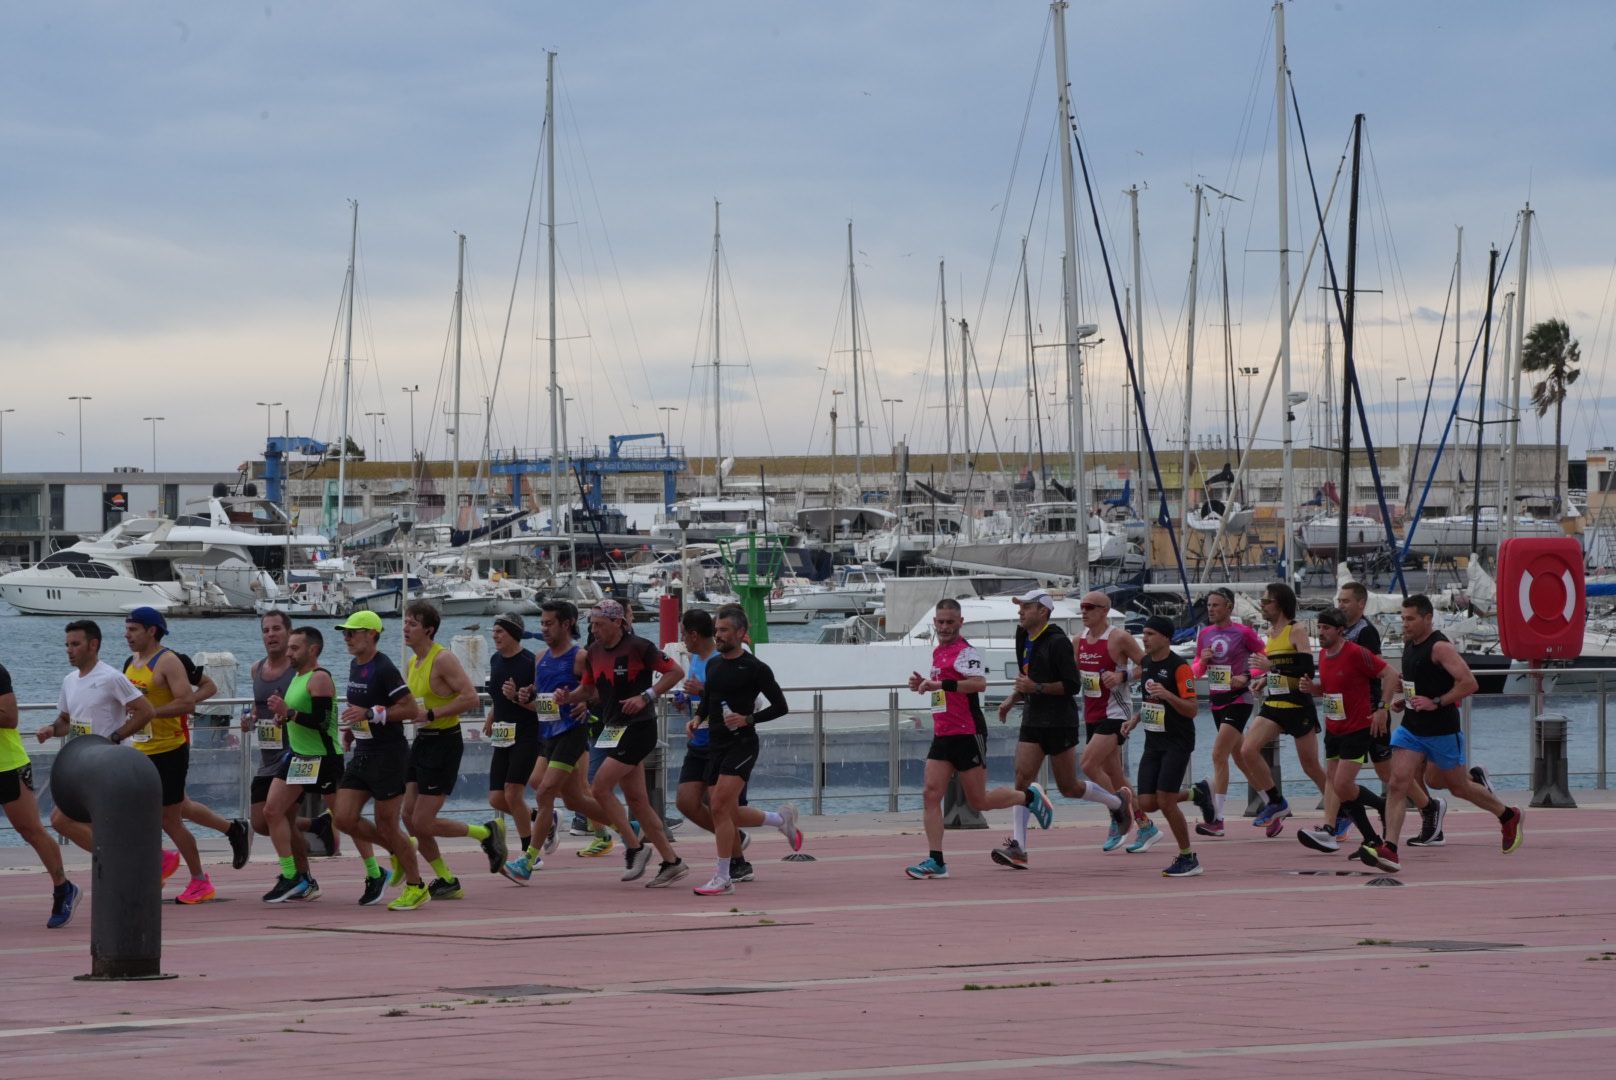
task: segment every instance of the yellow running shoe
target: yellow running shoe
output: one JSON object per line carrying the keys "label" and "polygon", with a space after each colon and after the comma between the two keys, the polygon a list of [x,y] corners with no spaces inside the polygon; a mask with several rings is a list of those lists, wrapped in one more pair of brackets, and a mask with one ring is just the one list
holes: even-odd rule
{"label": "yellow running shoe", "polygon": [[[396,888],[404,883],[404,873],[397,857],[390,854],[390,873],[387,883],[387,889]],[[413,836],[409,836],[411,848],[418,848],[418,840]]]}
{"label": "yellow running shoe", "polygon": [[614,849],[615,843],[610,836],[597,836],[586,846],[577,850],[576,855],[580,857],[591,858],[600,857],[609,853]]}
{"label": "yellow running shoe", "polygon": [[408,885],[397,898],[388,905],[389,910],[400,911],[415,910],[425,905],[431,898],[428,889],[425,885]]}

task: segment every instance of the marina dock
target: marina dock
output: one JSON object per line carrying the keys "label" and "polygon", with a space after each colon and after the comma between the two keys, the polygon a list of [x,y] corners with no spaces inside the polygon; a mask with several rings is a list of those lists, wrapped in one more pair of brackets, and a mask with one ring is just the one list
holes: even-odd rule
{"label": "marina dock", "polygon": [[[449,852],[468,897],[407,914],[355,907],[358,867],[351,857],[315,863],[325,896],[309,905],[264,906],[257,899],[274,873],[264,844],[247,870],[232,873],[218,849],[208,854],[222,903],[164,909],[164,970],[178,978],[139,985],[87,984],[89,909],[64,931],[44,930],[49,889],[25,849],[0,853],[0,963],[0,1072],[12,1077],[261,1074],[292,1061],[348,1076],[453,1075],[696,1078],[1138,1075],[1142,1066],[1205,1075],[1589,1076],[1606,1074],[1616,1039],[1608,1005],[1616,991],[1616,939],[1611,910],[1616,802],[1607,793],[1578,790],[1579,810],[1528,810],[1524,847],[1503,857],[1493,821],[1467,808],[1448,817],[1446,847],[1410,852],[1398,887],[1366,887],[1380,876],[1238,823],[1224,841],[1201,841],[1202,877],[1173,881],[1158,876],[1171,851],[1102,855],[1099,808],[1059,803],[1055,830],[1031,836],[1032,871],[995,868],[986,855],[1006,829],[948,834],[949,880],[908,881],[901,868],[924,854],[918,814],[804,818],[811,863],[783,863],[784,842],[766,830],[749,851],[759,878],[716,900],[618,882],[619,861],[575,859],[569,838],[525,889],[490,874],[472,847]],[[677,846],[698,872],[711,857],[711,839],[686,825]],[[83,855],[72,872],[95,900]]]}

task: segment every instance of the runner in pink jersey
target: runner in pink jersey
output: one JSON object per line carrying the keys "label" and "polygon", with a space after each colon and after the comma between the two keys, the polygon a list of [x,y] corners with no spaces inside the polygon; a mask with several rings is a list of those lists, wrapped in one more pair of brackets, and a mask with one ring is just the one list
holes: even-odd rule
{"label": "runner in pink jersey", "polygon": [[[1121,745],[1126,739],[1122,727],[1132,714],[1129,684],[1138,674],[1144,653],[1138,641],[1124,630],[1109,625],[1111,605],[1107,594],[1096,591],[1085,594],[1079,603],[1084,629],[1074,646],[1081,679],[1081,694],[1086,741],[1080,765],[1084,773],[1120,794],[1129,784],[1121,761]],[[1134,800],[1133,821],[1145,850],[1161,836]],[[1123,844],[1131,830],[1114,821],[1102,846],[1103,851],[1112,852]]]}
{"label": "runner in pink jersey", "polygon": [[1206,596],[1207,624],[1198,634],[1194,664],[1195,676],[1207,678],[1216,736],[1212,747],[1213,771],[1212,781],[1200,780],[1193,785],[1191,797],[1204,819],[1195,826],[1197,834],[1216,838],[1224,835],[1224,811],[1229,779],[1229,762],[1232,754],[1244,773],[1244,766],[1237,752],[1253,709],[1250,656],[1264,654],[1266,644],[1251,627],[1233,622],[1234,593],[1222,587]]}
{"label": "runner in pink jersey", "polygon": [[942,803],[949,780],[957,775],[968,806],[977,811],[1025,806],[1044,829],[1052,822],[1052,804],[1038,783],[1029,784],[1025,792],[1009,786],[986,789],[985,746],[986,727],[978,696],[987,686],[986,666],[980,654],[961,635],[963,614],[957,601],[946,597],[938,602],[934,616],[936,643],[930,675],[910,674],[909,689],[931,696],[934,737],[927,754],[923,795],[925,829],[930,847],[928,858],[905,869],[912,879],[944,878],[949,875],[942,851],[944,828]]}

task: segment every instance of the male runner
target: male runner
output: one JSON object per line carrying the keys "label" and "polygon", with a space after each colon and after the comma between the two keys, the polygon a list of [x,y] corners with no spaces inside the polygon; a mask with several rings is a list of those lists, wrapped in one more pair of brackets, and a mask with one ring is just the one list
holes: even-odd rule
{"label": "male runner", "polygon": [[[255,732],[260,752],[260,764],[251,783],[251,827],[256,834],[268,837],[269,831],[264,814],[264,804],[273,781],[280,772],[286,748],[283,730],[268,707],[271,696],[283,696],[297,672],[288,654],[288,643],[292,630],[290,617],[285,611],[269,610],[260,617],[260,631],[266,656],[254,662],[250,669],[253,691],[253,704],[243,711],[239,727],[244,737]],[[336,854],[335,831],[328,811],[313,819],[297,818],[294,823],[294,847],[300,858],[299,866],[306,871],[308,847],[304,832],[311,832],[320,837],[332,854]]]}
{"label": "male runner", "polygon": [[[1335,602],[1348,620],[1345,638],[1378,656],[1382,653],[1381,635],[1364,614],[1369,596],[1367,588],[1359,582],[1349,582],[1340,586]],[[1420,835],[1409,839],[1408,846],[1442,846],[1444,842],[1443,825],[1447,808],[1447,799],[1429,793],[1420,779],[1416,777],[1408,795],[1421,815]],[[1382,791],[1387,789],[1391,771],[1390,725],[1383,731],[1372,731],[1368,757],[1382,783]],[[1336,820],[1333,812],[1337,806],[1333,788],[1325,801],[1325,821]],[[1378,684],[1371,684],[1372,706],[1387,704]],[[1344,830],[1337,819],[1335,836],[1339,839]]]}
{"label": "male runner", "polygon": [[[74,670],[64,677],[56,720],[38,729],[37,738],[42,743],[53,737],[88,734],[100,735],[118,743],[126,731],[139,731],[152,720],[152,703],[119,671],[98,659],[103,636],[98,625],[90,620],[76,620],[66,625],[65,642],[67,657]],[[68,818],[58,805],[51,810],[51,826],[85,851],[93,851],[93,834],[91,825]]]}
{"label": "male runner", "polygon": [[[1085,776],[1101,779],[1114,791],[1122,791],[1127,785],[1121,759],[1122,727],[1131,715],[1129,681],[1144,653],[1138,641],[1125,631],[1109,625],[1110,604],[1109,596],[1097,591],[1085,594],[1079,604],[1084,628],[1075,646],[1081,681],[1086,742],[1079,765]],[[1160,833],[1135,804],[1134,816],[1145,850],[1160,838]],[[1128,833],[1128,823],[1113,823],[1101,850],[1111,852],[1122,844]]]}
{"label": "male runner", "polygon": [[[692,891],[703,896],[726,895],[734,891],[731,877],[732,857],[740,851],[737,814],[741,794],[759,757],[760,747],[757,725],[786,715],[790,710],[771,668],[743,646],[749,623],[745,611],[736,604],[722,607],[714,625],[717,654],[707,660],[699,713],[707,722],[710,740],[706,781],[717,854],[713,879]],[[775,826],[787,835],[794,852],[801,848],[801,835],[796,826],[797,809],[788,803],[778,812],[763,813],[763,823]],[[681,863],[670,874],[667,865],[649,887],[670,884],[685,872]],[[758,707],[760,695],[767,705]]]}
{"label": "male runner", "polygon": [[[1318,633],[1322,647],[1317,678],[1303,677],[1299,685],[1301,692],[1324,699],[1325,755],[1333,803],[1356,824],[1365,841],[1355,856],[1372,865],[1385,868],[1374,854],[1382,841],[1368,819],[1367,809],[1374,809],[1384,820],[1385,804],[1381,797],[1357,784],[1357,772],[1369,759],[1373,740],[1389,727],[1389,711],[1375,701],[1391,701],[1397,694],[1399,680],[1395,671],[1368,649],[1347,640],[1348,616],[1339,609],[1329,609],[1318,616]],[[1327,853],[1339,850],[1339,839],[1327,800],[1326,826],[1297,832],[1302,845]],[[1380,695],[1371,693],[1378,686]]]}
{"label": "male runner", "polygon": [[[1059,791],[1068,798],[1091,800],[1109,808],[1113,827],[1125,835],[1132,821],[1131,794],[1124,788],[1116,794],[1078,776],[1076,746],[1079,740],[1078,715],[1073,697],[1082,687],[1073,644],[1060,626],[1049,621],[1055,604],[1047,591],[1035,589],[1013,599],[1019,609],[1016,649],[1019,670],[1012,693],[998,706],[999,721],[1005,723],[1013,706],[1025,701],[1015,758],[1015,789],[1028,792],[1046,758]],[[994,863],[1020,870],[1028,869],[1027,826],[1032,809],[1024,805],[1013,809],[1013,835],[1005,844],[991,852]]]}
{"label": "male runner", "polygon": [[[287,647],[294,674],[284,693],[272,694],[267,704],[269,714],[281,729],[287,747],[268,792],[264,812],[280,866],[279,878],[262,900],[269,903],[318,898],[319,888],[309,869],[307,846],[296,823],[296,811],[304,793],[310,789],[325,797],[335,793],[344,774],[335,686],[329,671],[318,665],[324,638],[316,627],[306,626],[291,633]],[[368,843],[355,839],[362,858],[374,863],[373,850]]]}
{"label": "male runner", "polygon": [[909,690],[930,695],[934,733],[925,764],[923,796],[924,827],[930,847],[927,859],[904,870],[911,879],[935,879],[949,877],[943,851],[944,826],[943,797],[950,780],[957,775],[968,806],[977,811],[1025,806],[1043,828],[1048,828],[1053,819],[1052,804],[1038,783],[1030,783],[1024,792],[1011,787],[987,788],[980,697],[987,687],[986,666],[979,652],[962,636],[963,614],[957,599],[939,599],[933,617],[935,647],[929,675],[910,674]]}
{"label": "male runner", "polygon": [[1392,735],[1392,776],[1386,798],[1385,840],[1371,852],[1378,867],[1391,871],[1400,869],[1397,842],[1405,813],[1405,800],[1422,768],[1428,787],[1443,788],[1495,815],[1500,821],[1503,854],[1516,851],[1523,841],[1523,813],[1520,808],[1506,806],[1490,790],[1475,781],[1466,766],[1466,749],[1457,702],[1477,691],[1478,683],[1453,644],[1433,626],[1433,610],[1429,597],[1417,593],[1404,600],[1402,611],[1403,636],[1402,677],[1404,697],[1393,701],[1393,708],[1404,710],[1403,722]]}
{"label": "male runner", "polygon": [[[550,600],[541,605],[540,627],[546,648],[526,675],[527,685],[519,686],[510,678],[501,687],[501,697],[511,697],[518,707],[531,715],[539,744],[527,783],[535,788],[538,811],[532,825],[534,841],[540,836],[556,836],[555,800],[558,795],[565,806],[599,822],[606,819],[606,812],[589,792],[584,771],[588,743],[588,710],[583,704],[557,705],[556,691],[575,691],[579,684],[578,666],[583,652],[575,643],[578,615],[575,605],[563,600]],[[524,885],[543,862],[539,852],[530,846],[516,859],[507,863],[503,871],[507,878]]]}
{"label": "male runner", "polygon": [[1224,812],[1229,781],[1229,764],[1231,756],[1244,773],[1244,758],[1240,751],[1245,731],[1253,710],[1250,656],[1264,652],[1265,644],[1251,627],[1233,621],[1234,592],[1221,586],[1206,596],[1207,624],[1197,636],[1194,673],[1207,679],[1215,732],[1212,754],[1212,781],[1197,780],[1190,795],[1204,818],[1195,827],[1196,834],[1212,837],[1224,837]]}
{"label": "male runner", "polygon": [[1266,673],[1264,704],[1246,731],[1242,745],[1243,767],[1253,790],[1261,793],[1266,802],[1251,824],[1264,828],[1270,838],[1282,832],[1284,820],[1291,812],[1287,802],[1280,794],[1262,750],[1282,734],[1293,737],[1299,762],[1322,796],[1329,784],[1319,757],[1317,711],[1311,697],[1299,691],[1299,678],[1314,674],[1313,657],[1305,630],[1296,622],[1297,598],[1290,586],[1277,581],[1266,586],[1261,605],[1271,627],[1264,653],[1250,657],[1251,666]]}
{"label": "male runner", "polygon": [[[523,645],[526,623],[520,614],[503,611],[495,616],[492,632],[494,655],[490,657],[489,677],[485,687],[491,702],[482,727],[493,748],[489,769],[488,802],[497,815],[510,814],[517,830],[519,862],[531,854],[535,863],[541,861],[531,833],[535,819],[526,804],[526,786],[540,755],[539,727],[531,711],[519,703],[518,694],[523,688],[532,689],[536,659]],[[525,884],[525,878],[512,878],[509,862],[499,869],[507,877]]]}
{"label": "male runner", "polygon": [[9,671],[0,664],[0,807],[18,835],[34,849],[53,884],[52,910],[47,922],[47,928],[61,928],[72,919],[81,891],[65,874],[60,847],[47,833],[40,820],[33,785],[31,764],[18,732],[19,712]]}
{"label": "male runner", "polygon": [[415,739],[410,751],[403,815],[423,857],[438,875],[428,887],[433,899],[463,899],[463,887],[442,857],[436,838],[469,836],[479,842],[489,862],[489,873],[499,873],[505,865],[507,850],[503,817],[497,817],[484,824],[467,824],[437,816],[457,783],[464,747],[459,715],[476,708],[480,700],[476,688],[456,656],[434,640],[441,625],[441,615],[429,601],[417,600],[407,605],[403,621],[404,642],[411,651],[405,683],[424,709],[424,720],[417,723]]}
{"label": "male runner", "polygon": [[[594,745],[607,751],[590,789],[613,830],[623,837],[626,844],[624,882],[642,877],[650,858],[649,842],[662,859],[657,877],[670,873],[675,878],[688,872],[669,841],[661,819],[650,804],[643,763],[658,741],[654,702],[682,679],[683,670],[648,640],[635,636],[622,604],[610,599],[599,602],[590,613],[591,644],[578,654],[577,673],[581,685],[572,690],[556,690],[554,699],[558,706],[580,701],[599,705],[603,728]],[[630,813],[644,831],[644,839],[630,845]],[[627,811],[612,791],[619,788],[628,802]]]}
{"label": "male runner", "polygon": [[[1194,719],[1198,708],[1191,664],[1171,652],[1173,622],[1162,616],[1149,617],[1142,632],[1144,652],[1142,667],[1143,699],[1140,712],[1122,726],[1124,736],[1140,724],[1146,732],[1145,748],[1139,762],[1136,791],[1142,813],[1160,809],[1178,846],[1178,855],[1162,874],[1167,877],[1197,876],[1203,871],[1190,845],[1188,825],[1178,804],[1183,799],[1182,786],[1195,743]],[[1135,843],[1126,848],[1127,853],[1143,853],[1151,846],[1142,828]],[[1150,832],[1161,835],[1152,824]]]}
{"label": "male runner", "polygon": [[[346,835],[383,847],[395,858],[406,887],[389,906],[390,910],[416,910],[431,899],[421,877],[415,849],[399,823],[410,754],[403,724],[421,717],[421,710],[393,662],[377,650],[383,624],[376,612],[356,611],[338,626],[351,657],[346,700],[338,719],[353,750],[339,785],[335,826]],[[366,885],[359,903],[366,905],[379,903],[389,881],[372,859],[366,860]],[[361,815],[367,801],[374,799],[373,824]]]}

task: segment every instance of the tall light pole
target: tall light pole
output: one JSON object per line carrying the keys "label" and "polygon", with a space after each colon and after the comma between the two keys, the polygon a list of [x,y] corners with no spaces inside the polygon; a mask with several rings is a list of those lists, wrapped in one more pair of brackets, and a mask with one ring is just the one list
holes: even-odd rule
{"label": "tall light pole", "polygon": [[1242,366],[1237,369],[1239,374],[1246,379],[1247,385],[1246,391],[1247,421],[1251,426],[1250,433],[1247,440],[1248,449],[1255,441],[1255,419],[1252,414],[1251,397],[1251,382],[1254,377],[1260,374],[1260,368],[1253,366]]}
{"label": "tall light pole", "polygon": [[12,413],[16,411],[13,407],[0,410],[0,473],[3,473],[3,433],[4,415],[8,413]]}
{"label": "tall light pole", "polygon": [[157,422],[166,420],[166,418],[161,416],[142,417],[143,421],[149,421],[152,425],[152,472],[156,474],[157,468],[157,430],[156,426]]}
{"label": "tall light pole", "polygon": [[272,409],[285,404],[280,401],[268,402],[260,401],[255,403],[259,406],[266,408],[266,447],[269,439],[272,437]]}
{"label": "tall light pole", "polygon": [[882,404],[887,406],[888,416],[888,426],[889,440],[895,448],[896,443],[895,422],[895,405],[904,402],[902,398],[881,398]]}
{"label": "tall light pole", "polygon": [[67,398],[78,403],[78,470],[81,474],[84,470],[83,449],[83,402],[94,399],[88,395],[74,395]]}
{"label": "tall light pole", "polygon": [[382,452],[379,440],[379,422],[377,418],[385,417],[385,411],[367,411],[364,415],[372,419],[373,437],[373,443],[376,449],[376,460],[381,460]]}
{"label": "tall light pole", "polygon": [[400,388],[405,393],[409,396],[410,461],[411,465],[412,489],[417,481],[414,414],[414,395],[420,391],[420,386],[416,385]]}
{"label": "tall light pole", "polygon": [[679,407],[673,407],[663,406],[658,408],[658,411],[664,414],[664,427],[663,432],[665,440],[671,433],[671,426],[673,418],[671,414],[679,411]]}

